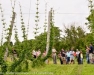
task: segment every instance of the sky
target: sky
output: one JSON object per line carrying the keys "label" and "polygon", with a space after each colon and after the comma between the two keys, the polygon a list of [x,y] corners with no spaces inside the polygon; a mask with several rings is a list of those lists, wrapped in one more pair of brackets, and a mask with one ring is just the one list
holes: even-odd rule
{"label": "sky", "polygon": [[[39,0],[39,26],[40,27],[39,31],[40,33],[43,32],[43,28],[45,17],[45,5],[47,2],[47,11],[46,15],[48,19],[48,13],[52,7],[54,10],[54,18],[55,26],[59,27],[62,30],[64,30],[64,26],[69,27],[70,27],[70,25],[74,23],[78,26],[80,25],[83,29],[87,30],[87,28],[85,24],[87,21],[86,19],[88,16],[89,15],[88,0]],[[30,39],[34,38],[34,32],[33,34],[34,30],[35,24],[34,20],[35,21],[36,5],[36,0],[16,0],[15,10],[16,14],[15,24],[17,27],[19,35],[19,37],[21,41],[23,40],[22,37],[21,27],[20,20],[20,15],[19,2],[22,8],[23,17],[25,24],[26,28],[29,22],[29,32],[28,39]],[[11,18],[10,19],[11,15],[11,5],[12,7],[13,5],[14,0],[12,0],[12,5],[11,4],[11,0],[0,0],[1,5],[2,3],[2,7],[4,14],[5,22],[7,23],[7,27],[9,26]],[[1,36],[2,30],[2,28],[1,15],[0,16],[0,36]],[[14,41],[14,36],[13,34],[11,40]],[[0,13],[1,14],[1,11]],[[1,37],[0,38],[1,40]]]}

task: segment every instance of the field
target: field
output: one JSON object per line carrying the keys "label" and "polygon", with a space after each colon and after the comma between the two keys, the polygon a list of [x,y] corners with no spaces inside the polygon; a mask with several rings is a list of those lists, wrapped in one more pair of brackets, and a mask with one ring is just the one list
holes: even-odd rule
{"label": "field", "polygon": [[[78,65],[77,63],[75,64],[62,65],[60,64],[50,64],[45,66],[45,67],[34,69],[32,70],[32,74],[33,75],[94,75],[94,65],[92,64],[88,64],[84,63],[83,65]],[[33,74],[34,73],[35,71],[35,74]]]}
{"label": "field", "polygon": [[32,68],[31,68],[29,72],[19,72],[15,74],[13,73],[8,73],[8,71],[6,75],[94,75],[94,65],[92,64],[87,64],[85,60],[84,63],[85,64],[78,65],[77,62],[74,64],[61,65],[58,59],[58,63],[57,64],[53,64],[52,61],[52,59],[49,64],[45,65],[44,67]]}

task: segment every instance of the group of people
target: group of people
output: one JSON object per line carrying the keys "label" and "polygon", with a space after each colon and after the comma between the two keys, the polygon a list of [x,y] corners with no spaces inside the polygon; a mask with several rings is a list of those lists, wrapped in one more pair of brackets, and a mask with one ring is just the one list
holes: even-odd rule
{"label": "group of people", "polygon": [[[41,49],[37,50],[33,50],[32,53],[33,58],[38,58],[40,55],[42,59],[43,58],[47,55],[46,50],[42,53],[40,50]],[[47,64],[49,64],[49,59],[46,59],[45,62]]]}
{"label": "group of people", "polygon": [[37,51],[33,50],[32,53],[33,57],[36,58],[39,56],[40,56],[41,52],[40,49]]}
{"label": "group of people", "polygon": [[[57,54],[57,52],[55,48],[53,48],[52,51],[52,55],[53,63],[56,64],[57,64],[57,57],[57,55],[59,59],[60,59],[60,63],[63,64],[74,64],[75,62],[75,57],[77,60],[78,64],[83,64],[83,55],[82,51],[79,51],[78,48],[75,52],[73,49],[69,50],[66,50],[62,49],[58,54],[58,55]],[[37,51],[33,50],[32,53],[33,57],[36,58],[39,56],[40,56],[41,52],[40,49]],[[45,57],[46,56],[46,52],[45,50],[42,54],[42,57]]]}
{"label": "group of people", "polygon": [[[57,55],[59,59],[61,64],[74,64],[75,62],[75,58],[77,60],[78,64],[83,64],[83,52],[80,50],[76,49],[76,51],[72,50],[74,49],[69,50],[65,50],[63,49],[58,53],[56,49],[54,47],[52,50],[52,55],[53,63],[56,64],[57,64]],[[92,44],[91,42],[89,46],[86,46],[86,59],[88,64],[91,63],[93,63],[94,65],[94,49]],[[40,50],[36,51],[34,49],[32,53],[34,58],[38,57],[41,53]],[[46,56],[46,51],[41,55],[44,57]]]}
{"label": "group of people", "polygon": [[[62,64],[69,64],[73,63],[74,64],[75,63],[75,59],[77,59],[78,64],[83,64],[83,52],[80,50],[76,49],[76,51],[72,50],[74,49],[68,50],[66,50],[62,49],[58,54],[58,56],[57,53],[57,52],[55,48],[52,49],[52,53],[53,63],[56,64],[57,64],[57,56],[59,57],[61,65]],[[88,64],[91,64],[89,63],[94,64],[94,49],[92,44],[91,42],[89,46],[86,46],[86,59]]]}
{"label": "group of people", "polygon": [[[65,50],[63,49],[59,52],[58,56],[60,60],[60,63],[63,64],[74,64],[75,62],[75,58],[77,58],[78,65],[79,64],[83,64],[83,55],[82,51],[79,51],[78,48],[75,52],[73,49],[69,50]],[[56,52],[58,52],[54,49],[52,49],[52,53],[53,63],[56,64],[57,64],[57,61],[56,56],[57,58]]]}

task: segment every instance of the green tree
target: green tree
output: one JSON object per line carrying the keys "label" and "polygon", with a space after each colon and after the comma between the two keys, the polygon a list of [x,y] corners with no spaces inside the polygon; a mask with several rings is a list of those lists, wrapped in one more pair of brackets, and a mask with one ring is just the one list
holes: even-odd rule
{"label": "green tree", "polygon": [[87,24],[92,34],[93,38],[93,39],[92,39],[94,43],[94,9],[93,1],[92,0],[88,0],[89,2],[89,6],[88,6],[90,9],[90,13],[88,17],[87,16],[88,23]]}
{"label": "green tree", "polygon": [[[68,48],[75,47],[75,48],[80,48],[85,45],[84,44],[82,45],[82,43],[84,43],[84,41],[85,40],[84,37],[85,37],[85,31],[80,26],[76,28],[73,24],[70,28],[67,28],[65,29],[65,34],[66,36],[64,37],[65,38],[65,41]],[[82,46],[81,45],[82,45]],[[80,47],[81,46],[81,47]]]}

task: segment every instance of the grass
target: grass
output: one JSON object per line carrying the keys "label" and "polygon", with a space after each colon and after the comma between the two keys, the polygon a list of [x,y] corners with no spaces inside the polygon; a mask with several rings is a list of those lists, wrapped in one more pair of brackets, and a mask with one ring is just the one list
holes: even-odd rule
{"label": "grass", "polygon": [[94,64],[87,64],[84,60],[84,64],[78,65],[77,63],[73,64],[61,65],[59,61],[59,59],[57,64],[53,64],[51,60],[50,63],[44,66],[45,67],[31,68],[29,72],[21,72],[17,74],[5,74],[8,75],[94,75]]}

